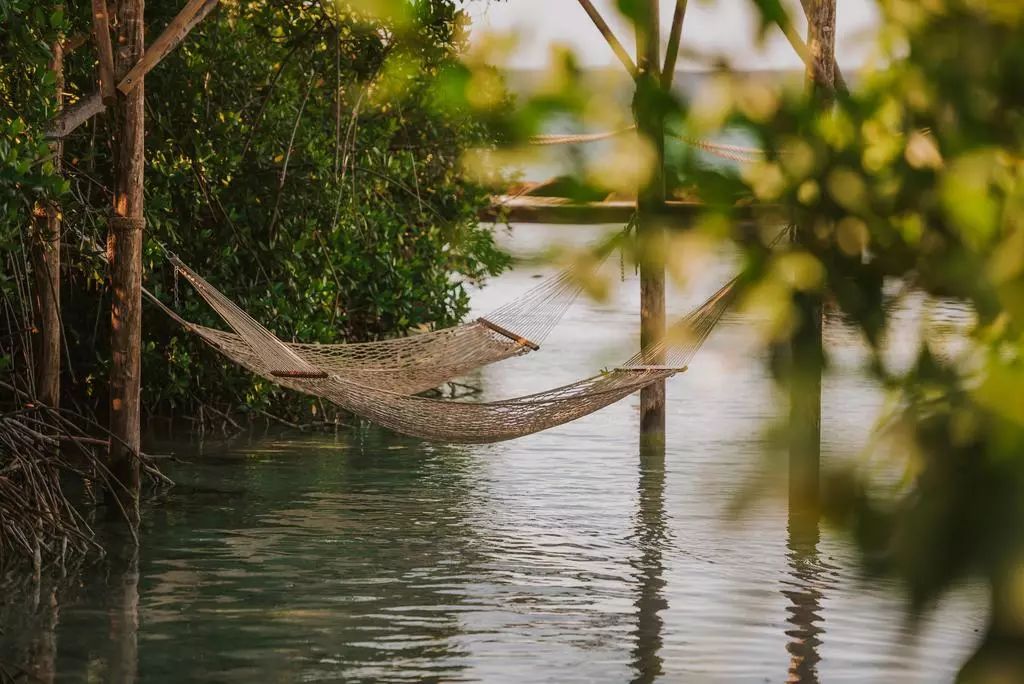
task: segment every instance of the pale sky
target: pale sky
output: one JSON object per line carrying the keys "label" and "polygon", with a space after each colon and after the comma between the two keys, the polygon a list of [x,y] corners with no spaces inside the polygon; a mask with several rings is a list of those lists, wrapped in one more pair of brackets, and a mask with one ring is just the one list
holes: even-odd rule
{"label": "pale sky", "polygon": [[[517,34],[519,43],[502,66],[514,68],[540,68],[547,65],[552,45],[564,44],[573,48],[585,66],[603,66],[617,63],[606,43],[576,0],[475,0],[465,4],[473,18],[474,35],[478,36],[487,31]],[[683,50],[691,50],[705,57],[728,55],[733,66],[743,69],[763,69],[800,68],[801,62],[779,30],[769,32],[770,39],[762,47],[755,44],[755,12],[751,0],[690,0],[683,29]],[[876,0],[838,0],[837,33],[837,60],[852,71],[861,65],[871,50],[873,33],[877,23]],[[615,0],[592,0],[628,50],[634,52],[632,31],[614,8]],[[666,40],[676,0],[662,0],[662,41]],[[698,68],[703,65],[680,52],[679,68]],[[794,4],[793,18],[804,34],[803,16],[798,4]]]}

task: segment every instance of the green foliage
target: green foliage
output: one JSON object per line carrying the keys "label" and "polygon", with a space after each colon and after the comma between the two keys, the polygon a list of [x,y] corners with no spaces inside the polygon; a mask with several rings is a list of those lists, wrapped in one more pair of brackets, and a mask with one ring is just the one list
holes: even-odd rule
{"label": "green foliage", "polygon": [[29,327],[27,303],[23,296],[26,283],[24,279],[25,240],[33,213],[41,201],[60,197],[67,189],[67,183],[56,173],[52,150],[43,135],[46,123],[55,114],[57,83],[51,67],[53,45],[58,41],[66,25],[64,14],[60,9],[49,11],[43,5],[23,0],[0,0],[0,310],[9,330],[0,339],[0,372],[8,372],[16,366],[15,349],[25,338],[20,333]]}
{"label": "green foliage", "polygon": [[[884,67],[866,72],[851,93],[839,93],[834,108],[822,112],[819,99],[802,83],[796,87],[735,73],[723,65],[692,101],[665,93],[656,105],[664,111],[669,132],[702,139],[725,133],[749,140],[765,151],[764,160],[746,166],[710,164],[690,146],[667,142],[667,173],[673,194],[697,195],[707,208],[692,230],[711,244],[729,239],[739,211],[752,201],[779,207],[774,223],[791,220],[801,227],[799,243],[768,253],[763,240],[741,243],[747,265],[745,305],[763,314],[766,351],[785,346],[801,323],[794,300],[805,295],[823,296],[862,331],[873,353],[868,371],[893,392],[895,407],[871,442],[870,458],[891,457],[908,472],[905,487],[880,488],[865,469],[827,471],[824,501],[828,520],[861,543],[866,568],[904,579],[914,616],[966,579],[983,578],[992,588],[992,621],[984,645],[962,674],[969,681],[1024,681],[1024,388],[1024,40],[1024,3],[995,0],[881,0],[880,60]],[[912,368],[890,367],[881,353],[890,314],[882,285],[895,280],[938,298],[955,298],[977,313],[966,354],[942,354],[925,335]],[[536,131],[546,118],[593,120],[594,104],[577,97],[581,82],[568,57],[554,67],[564,85],[558,97],[546,92],[523,104],[521,118],[504,124],[510,130]],[[778,1],[751,0],[765,30],[796,23]],[[613,152],[605,162],[584,159],[578,164],[576,182],[601,187],[599,164],[622,168]],[[639,19],[638,2],[619,1],[622,12]],[[701,239],[679,241],[692,251]],[[772,366],[784,380],[785,365]]]}
{"label": "green foliage", "polygon": [[[328,342],[374,339],[456,322],[469,308],[464,284],[480,282],[503,269],[508,259],[496,249],[488,226],[478,226],[477,213],[488,202],[485,190],[461,177],[459,161],[467,146],[487,145],[491,132],[465,114],[433,106],[438,74],[454,65],[464,42],[462,12],[450,1],[403,2],[401,16],[349,11],[346,5],[268,2],[224,4],[193,31],[185,42],[146,78],[146,209],[148,241],[145,254],[146,286],[194,322],[222,325],[185,282],[178,283],[164,260],[161,242],[284,338]],[[155,310],[145,309],[144,404],[152,412],[192,411],[196,400],[223,406],[241,401],[260,408],[279,402],[282,412],[298,406],[293,397],[236,369]],[[104,207],[111,163],[109,149],[83,130],[68,143],[79,204],[64,211],[91,235],[105,234]],[[104,294],[98,267],[82,264],[67,327],[79,377],[105,377],[104,328],[93,326]],[[146,17],[153,36],[177,8],[152,6]],[[76,81],[89,84],[88,64]],[[96,386],[96,405],[102,405],[102,383]]]}

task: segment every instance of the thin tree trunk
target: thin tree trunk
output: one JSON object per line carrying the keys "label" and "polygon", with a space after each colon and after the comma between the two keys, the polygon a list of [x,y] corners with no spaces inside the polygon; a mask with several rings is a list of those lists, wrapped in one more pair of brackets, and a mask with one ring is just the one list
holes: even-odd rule
{"label": "thin tree trunk", "polygon": [[[108,236],[108,256],[111,267],[111,325],[110,426],[112,437],[108,453],[108,465],[118,484],[107,493],[108,502],[117,511],[123,511],[134,526],[138,523],[140,420],[139,398],[141,382],[141,267],[143,216],[144,124],[144,87],[141,82],[128,95],[119,95],[117,105],[113,108],[115,164],[114,201]],[[117,0],[114,16],[115,76],[121,79],[142,56],[144,48],[144,0]]]}
{"label": "thin tree trunk", "polygon": [[[636,29],[638,73],[634,112],[638,134],[655,150],[650,177],[644,187],[638,189],[637,220],[637,239],[641,251],[640,282],[641,348],[647,348],[660,340],[665,334],[665,282],[663,257],[664,239],[664,227],[662,221],[665,193],[663,169],[664,161],[664,123],[659,104],[660,79],[659,68],[660,35],[658,0],[647,0],[644,15],[638,22]],[[642,389],[640,397],[640,423],[642,440],[662,439],[665,429],[665,385],[663,379]],[[645,360],[649,364],[664,364],[663,355]]]}
{"label": "thin tree trunk", "polygon": [[[790,343],[790,481],[789,491],[791,524],[817,527],[818,520],[820,477],[821,385],[823,365],[822,321],[823,310],[822,299],[819,293],[800,293],[795,300],[799,321]],[[807,68],[809,86],[823,111],[827,111],[834,102],[835,75],[834,46],[836,11],[836,0],[807,0],[809,27],[808,46],[812,58]],[[810,225],[799,225],[794,239],[805,245],[810,238]]]}
{"label": "thin tree trunk", "polygon": [[[35,362],[36,393],[39,402],[54,408],[58,408],[60,393],[61,352],[60,278],[61,253],[60,248],[61,218],[60,207],[56,201],[44,200],[34,211],[31,246],[34,275],[37,332]],[[55,77],[58,115],[62,108],[64,83],[62,39],[58,39],[54,44],[50,68]],[[55,173],[61,173],[63,144],[59,139],[49,145],[54,158]]]}

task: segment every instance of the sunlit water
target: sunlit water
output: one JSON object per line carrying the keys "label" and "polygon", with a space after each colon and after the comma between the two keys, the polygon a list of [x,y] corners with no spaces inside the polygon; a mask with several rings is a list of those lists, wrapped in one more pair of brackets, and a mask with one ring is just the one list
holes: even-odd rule
{"label": "sunlit water", "polygon": [[[153,444],[151,450],[176,453],[190,462],[167,468],[179,486],[147,505],[138,558],[115,557],[88,568],[57,591],[6,593],[0,664],[62,681],[237,682],[440,680],[526,681],[933,682],[949,680],[976,642],[986,606],[983,591],[968,586],[943,601],[916,632],[907,628],[901,598],[892,585],[858,577],[850,544],[826,530],[812,557],[801,558],[791,550],[785,507],[778,499],[759,499],[736,521],[727,514],[765,465],[766,428],[787,405],[769,378],[750,320],[736,315],[724,319],[688,372],[669,380],[668,431],[664,460],[638,451],[636,396],[569,425],[508,443],[472,447],[424,444],[365,426],[328,435],[244,436],[226,444]],[[613,262],[614,288],[609,302],[579,302],[537,354],[494,365],[467,379],[488,397],[515,396],[577,379],[632,355],[637,343],[637,281]],[[862,371],[863,349],[851,330],[830,319],[826,334],[833,362],[824,389],[823,440],[826,460],[857,458],[886,398]],[[550,266],[522,266],[475,295],[474,308],[483,313],[531,285]],[[669,297],[670,311],[682,313],[716,288],[733,268],[723,257]],[[502,241],[526,255],[552,237],[583,245],[601,229],[520,227]],[[908,296],[897,305],[890,355],[904,361],[923,315],[921,299]],[[954,328],[968,320],[967,313],[945,304],[931,315]]]}

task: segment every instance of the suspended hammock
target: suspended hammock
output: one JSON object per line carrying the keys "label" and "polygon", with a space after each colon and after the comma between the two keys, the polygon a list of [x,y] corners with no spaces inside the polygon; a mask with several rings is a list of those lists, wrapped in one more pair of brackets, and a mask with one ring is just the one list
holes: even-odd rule
{"label": "suspended hammock", "polygon": [[[403,394],[416,394],[485,365],[537,350],[582,290],[582,279],[577,269],[569,268],[543,281],[519,297],[485,316],[461,325],[404,337],[372,342],[341,344],[314,344],[282,342],[231,300],[173,254],[168,254],[169,261],[234,331],[228,332],[187,322],[158,301],[156,303],[181,323],[231,358],[241,358],[256,353],[262,366],[277,383],[301,390],[289,381],[321,378],[339,373],[352,382]],[[262,336],[257,330],[262,330],[287,352],[276,357],[266,356],[275,345],[267,344],[253,348],[246,336]],[[599,260],[603,261],[611,251],[614,241],[598,251]],[[299,371],[299,364],[306,364],[310,367]],[[632,228],[630,223],[620,236]]]}
{"label": "suspended hammock", "polygon": [[[380,375],[362,368],[329,367],[318,365],[319,358],[309,352],[309,345],[288,345],[201,279],[196,286],[207,290],[203,297],[216,302],[230,318],[236,335],[198,326],[190,326],[229,359],[276,384],[326,399],[350,412],[401,433],[425,439],[453,443],[485,443],[517,438],[566,423],[616,402],[647,385],[683,371],[735,297],[735,279],[670,328],[663,342],[643,351],[608,372],[539,393],[501,401],[476,403],[439,400],[416,396],[392,389],[400,373],[392,368]],[[450,369],[455,367],[439,344],[430,358]],[[431,371],[423,367],[424,376]]]}

